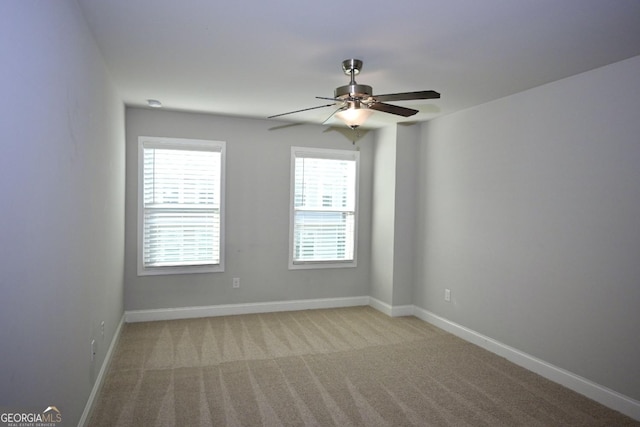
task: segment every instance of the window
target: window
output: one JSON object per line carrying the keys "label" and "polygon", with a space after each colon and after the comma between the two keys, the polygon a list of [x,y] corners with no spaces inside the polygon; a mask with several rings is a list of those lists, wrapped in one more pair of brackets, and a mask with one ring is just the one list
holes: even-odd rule
{"label": "window", "polygon": [[359,152],[353,151],[292,147],[291,166],[291,181],[290,252],[289,269],[305,268],[356,267],[358,175]]}
{"label": "window", "polygon": [[168,138],[140,137],[138,147],[138,207],[138,275],[208,272],[223,271],[224,247],[224,174],[225,142]]}

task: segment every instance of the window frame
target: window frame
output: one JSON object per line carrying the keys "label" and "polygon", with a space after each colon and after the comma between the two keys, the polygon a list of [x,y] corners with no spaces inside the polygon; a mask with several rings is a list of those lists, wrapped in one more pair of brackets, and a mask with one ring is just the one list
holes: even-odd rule
{"label": "window frame", "polygon": [[[137,276],[183,274],[206,273],[224,272],[225,254],[225,219],[226,205],[225,194],[226,162],[226,142],[220,141],[197,139],[139,136],[138,141],[138,173],[137,204],[138,208],[137,253]],[[197,265],[198,264],[174,266],[148,267],[144,265],[144,216],[145,211],[144,202],[144,152],[145,148],[169,149],[199,151],[212,151],[220,153],[220,217],[219,244],[219,262],[215,264]]]}
{"label": "window frame", "polygon": [[[351,150],[334,149],[303,147],[291,146],[290,173],[290,194],[289,245],[288,266],[289,270],[308,269],[339,268],[352,268],[357,267],[358,249],[358,230],[359,202],[360,160],[359,151]],[[295,178],[295,166],[296,158],[302,157],[332,160],[349,160],[355,162],[355,181],[353,239],[353,260],[303,261],[294,261],[295,249]]]}

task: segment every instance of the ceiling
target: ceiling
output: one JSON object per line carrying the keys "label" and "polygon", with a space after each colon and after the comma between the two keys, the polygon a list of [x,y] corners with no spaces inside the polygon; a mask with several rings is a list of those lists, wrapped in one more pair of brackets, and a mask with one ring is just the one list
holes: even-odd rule
{"label": "ceiling", "polygon": [[[145,106],[147,98],[158,99],[169,109],[259,118],[328,103],[314,97],[332,97],[334,88],[348,84],[349,79],[341,70],[342,59],[357,58],[365,63],[356,82],[372,86],[374,95],[434,89],[443,95],[439,100],[402,101],[394,103],[421,111],[406,119],[376,111],[366,124],[376,127],[401,121],[423,121],[483,103],[631,57],[640,55],[640,0],[420,0],[327,0],[311,2],[298,0],[248,1],[176,0],[77,0],[95,37],[115,83],[126,105]],[[331,107],[280,117],[280,121],[322,123],[334,111]]]}

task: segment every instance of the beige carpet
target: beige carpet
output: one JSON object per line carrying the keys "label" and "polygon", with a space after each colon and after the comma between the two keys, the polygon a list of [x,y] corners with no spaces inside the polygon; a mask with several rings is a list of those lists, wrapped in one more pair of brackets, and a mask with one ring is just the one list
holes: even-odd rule
{"label": "beige carpet", "polygon": [[90,422],[92,426],[437,426],[630,426],[639,423],[413,317],[391,318],[368,307],[356,307],[129,324],[125,325],[108,374]]}

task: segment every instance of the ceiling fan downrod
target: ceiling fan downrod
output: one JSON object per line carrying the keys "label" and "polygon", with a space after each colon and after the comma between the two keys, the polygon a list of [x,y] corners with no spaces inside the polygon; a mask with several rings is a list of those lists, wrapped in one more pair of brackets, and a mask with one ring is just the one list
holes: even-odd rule
{"label": "ceiling fan downrod", "polygon": [[355,59],[347,59],[342,62],[342,68],[345,74],[350,75],[350,84],[336,88],[334,92],[334,97],[345,101],[352,100],[366,100],[372,96],[372,86],[357,84],[354,76],[360,73],[363,64],[361,60]]}

